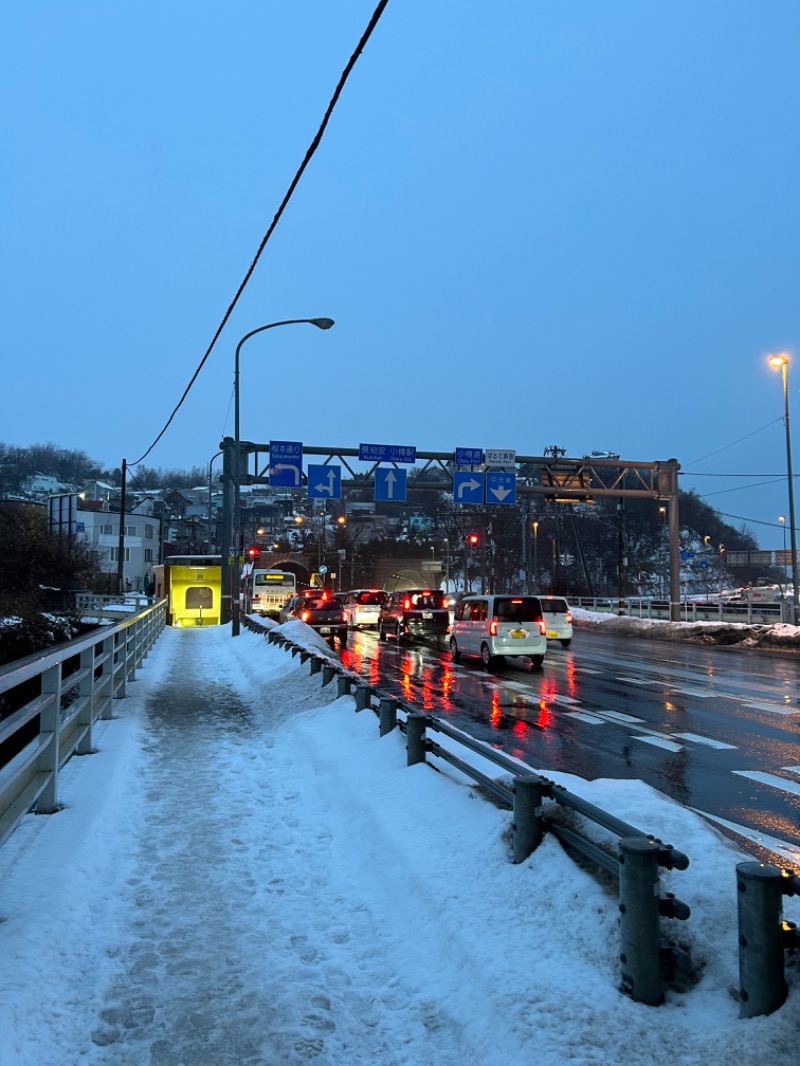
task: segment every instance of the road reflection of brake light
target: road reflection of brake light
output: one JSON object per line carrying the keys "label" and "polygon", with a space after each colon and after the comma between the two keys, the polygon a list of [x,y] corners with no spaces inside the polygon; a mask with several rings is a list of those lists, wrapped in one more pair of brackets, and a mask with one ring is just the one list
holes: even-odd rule
{"label": "road reflection of brake light", "polygon": [[498,626],[498,621],[495,617],[490,620],[490,636],[497,636]]}

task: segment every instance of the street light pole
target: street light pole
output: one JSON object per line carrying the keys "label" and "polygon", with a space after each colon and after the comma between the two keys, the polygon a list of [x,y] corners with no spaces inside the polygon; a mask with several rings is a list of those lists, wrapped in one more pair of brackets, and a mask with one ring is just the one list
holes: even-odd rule
{"label": "street light pole", "polygon": [[[275,327],[293,324],[311,324],[326,331],[334,325],[334,320],[327,318],[304,318],[302,319],[284,320],[267,324],[250,331],[241,338],[237,345],[235,352],[234,383],[234,408],[235,436],[234,459],[234,518],[233,522],[234,556],[232,602],[232,636],[238,636],[240,632],[240,568],[241,502],[240,498],[241,480],[239,382],[240,351],[245,341],[256,334]],[[224,551],[228,551],[230,546],[224,545]]]}
{"label": "street light pole", "polygon": [[787,471],[790,535],[792,578],[793,585],[792,602],[792,624],[797,625],[798,621],[798,595],[797,552],[794,501],[792,461],[787,373],[789,357],[784,353],[768,356],[768,363],[775,369],[781,369],[784,399],[784,416],[787,458]]}
{"label": "street light pole", "polygon": [[532,525],[534,536],[534,560],[533,587],[532,592],[539,592],[539,578],[538,555],[538,532],[539,524],[538,520],[535,520]]}

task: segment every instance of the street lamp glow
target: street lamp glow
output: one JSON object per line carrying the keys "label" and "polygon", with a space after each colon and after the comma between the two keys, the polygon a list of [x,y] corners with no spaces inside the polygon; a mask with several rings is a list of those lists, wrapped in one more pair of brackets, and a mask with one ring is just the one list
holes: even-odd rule
{"label": "street lamp glow", "polygon": [[789,362],[789,356],[785,353],[779,353],[768,356],[767,360],[770,366],[776,369],[780,369],[785,366],[788,366]]}

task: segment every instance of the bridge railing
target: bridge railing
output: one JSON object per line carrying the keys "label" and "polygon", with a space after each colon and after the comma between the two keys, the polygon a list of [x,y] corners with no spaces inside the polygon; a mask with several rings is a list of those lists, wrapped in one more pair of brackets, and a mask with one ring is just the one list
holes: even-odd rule
{"label": "bridge railing", "polygon": [[0,668],[0,847],[8,838],[25,815],[34,808],[39,814],[58,811],[58,775],[72,754],[91,754],[94,722],[111,717],[112,700],[125,697],[127,683],[135,679],[135,673],[166,623],[166,600],[162,601],[115,625],[100,627],[97,631]]}
{"label": "bridge railing", "polygon": [[[756,604],[715,602],[711,601],[695,600],[680,603],[679,617],[681,622],[733,622],[770,625],[788,621],[790,617],[791,604],[773,603]],[[666,601],[627,597],[624,606],[625,617],[671,621],[671,604]],[[612,597],[569,597],[570,606],[600,613],[619,614],[619,601]]]}

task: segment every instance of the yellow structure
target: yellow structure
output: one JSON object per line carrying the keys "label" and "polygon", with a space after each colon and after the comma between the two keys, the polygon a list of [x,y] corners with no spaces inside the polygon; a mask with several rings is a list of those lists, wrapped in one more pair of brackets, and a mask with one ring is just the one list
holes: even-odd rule
{"label": "yellow structure", "polygon": [[221,581],[222,569],[220,556],[175,556],[168,559],[165,565],[154,567],[155,593],[157,599],[166,597],[168,601],[167,624],[179,627],[191,627],[220,624],[221,612]]}

